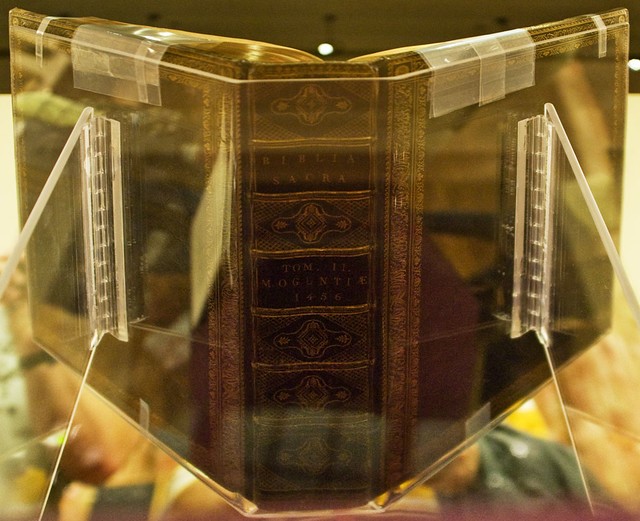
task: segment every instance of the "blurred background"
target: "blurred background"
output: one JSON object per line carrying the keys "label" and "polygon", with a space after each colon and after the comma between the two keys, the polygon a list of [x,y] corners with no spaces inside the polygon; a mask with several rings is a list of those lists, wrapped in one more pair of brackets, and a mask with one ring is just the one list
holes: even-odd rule
{"label": "blurred background", "polygon": [[[328,52],[327,58],[339,60],[400,46],[425,44],[528,26],[586,13],[594,13],[617,7],[628,7],[631,19],[631,58],[640,59],[640,2],[636,0],[560,0],[541,2],[502,0],[479,2],[472,0],[324,0],[320,1],[286,0],[140,0],[133,2],[129,0],[55,0],[0,0],[0,93],[10,92],[9,69],[8,11],[16,6],[50,16],[94,16],[132,23],[264,41],[288,46],[314,53]],[[640,69],[630,75],[630,92],[640,92]]]}

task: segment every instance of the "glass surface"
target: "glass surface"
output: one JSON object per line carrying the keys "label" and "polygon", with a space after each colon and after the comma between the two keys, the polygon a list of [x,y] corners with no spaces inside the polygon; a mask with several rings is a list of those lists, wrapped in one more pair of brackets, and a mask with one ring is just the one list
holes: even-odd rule
{"label": "glass surface", "polygon": [[[624,10],[603,15],[605,34],[591,16],[530,29],[525,38],[499,40],[519,46],[502,61],[485,49],[447,69],[428,67],[431,50],[409,49],[342,63],[323,63],[294,50],[85,19],[50,19],[14,10],[11,29],[16,137],[22,215],[28,215],[74,123],[87,107],[114,127],[84,142],[82,161],[47,207],[56,217],[27,253],[33,336],[66,366],[89,378],[83,399],[105,400],[151,441],[245,514],[378,510],[387,508],[470,446],[549,380],[552,372],[535,332],[511,338],[518,122],[538,114],[549,101],[557,107],[611,231],[616,235],[620,204],[628,29]],[[612,269],[589,225],[583,228],[575,196],[567,186],[555,234],[559,246],[554,260],[553,313],[550,335],[558,368],[574,360],[612,327]],[[97,344],[90,372],[84,360],[88,338]],[[512,80],[531,67],[535,59],[535,83]],[[467,96],[476,81],[491,89]],[[83,174],[97,187],[83,190]],[[502,71],[504,90],[492,84]],[[442,96],[457,109],[442,110]]]}

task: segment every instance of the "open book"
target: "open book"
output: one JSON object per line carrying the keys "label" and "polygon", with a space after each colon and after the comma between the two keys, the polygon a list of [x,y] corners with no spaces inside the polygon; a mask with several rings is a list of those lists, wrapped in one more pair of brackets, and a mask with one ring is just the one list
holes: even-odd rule
{"label": "open book", "polygon": [[[608,287],[591,281],[612,279],[610,264],[581,213],[575,188],[564,182],[545,198],[546,218],[533,201],[527,214],[518,206],[519,124],[553,102],[565,122],[610,228],[615,232],[620,199],[628,34],[625,9],[464,40],[386,51],[343,62],[324,61],[304,52],[263,43],[124,24],[100,19],[46,17],[16,9],[11,12],[12,71],[22,214],[28,216],[78,116],[89,106],[100,120],[73,154],[27,249],[34,338],[57,357],[83,373],[83,349],[96,349],[88,383],[134,422],[145,403],[145,431],[207,482],[262,512],[384,507],[473,441],[548,380],[550,374],[540,339],[556,347],[560,366],[574,358],[611,326],[611,295]],[[552,213],[554,219],[542,244],[536,240],[537,226]],[[548,269],[542,283],[536,267],[543,257]],[[50,325],[51,315],[69,326]]]}

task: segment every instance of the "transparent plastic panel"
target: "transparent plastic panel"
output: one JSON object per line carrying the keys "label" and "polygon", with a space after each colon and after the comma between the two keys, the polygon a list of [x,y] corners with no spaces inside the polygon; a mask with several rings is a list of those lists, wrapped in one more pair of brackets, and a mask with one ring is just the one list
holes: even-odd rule
{"label": "transparent plastic panel", "polygon": [[[570,240],[580,242],[582,252],[588,252],[590,258],[606,267],[597,267],[597,275],[583,272],[578,263],[563,256],[566,248],[562,241],[555,241],[550,247],[556,260],[551,274],[554,290],[573,272],[578,272],[590,284],[590,292],[607,305],[602,309],[610,318],[601,335],[593,339],[593,346],[565,367],[563,363],[571,356],[560,343],[549,342],[547,346],[555,380],[562,399],[562,406],[556,413],[555,423],[566,421],[570,428],[570,438],[583,467],[584,479],[596,512],[603,508],[602,501],[606,498],[633,512],[638,512],[637,489],[639,468],[638,447],[640,436],[636,403],[637,387],[640,380],[640,310],[636,290],[632,285],[613,238],[605,222],[587,176],[563,126],[559,112],[551,105],[546,105],[544,118],[549,126],[554,159],[551,172],[555,186],[561,188],[551,203],[555,209],[554,225],[561,228],[570,213],[576,222],[572,227]],[[562,314],[565,304],[564,295],[555,293],[552,306],[552,329],[560,331],[566,327]],[[610,502],[603,507],[610,508]]]}
{"label": "transparent plastic panel", "polygon": [[93,110],[80,111],[59,126],[43,120],[40,113],[24,99],[17,98],[16,103],[16,141],[28,140],[30,135],[51,132],[59,138],[43,144],[47,152],[24,156],[18,168],[27,168],[34,176],[22,179],[24,224],[12,253],[2,259],[0,278],[0,336],[2,343],[3,440],[0,450],[0,479],[3,501],[3,517],[10,519],[38,519],[51,497],[55,498],[68,479],[97,479],[109,470],[105,462],[103,442],[107,435],[106,426],[99,416],[72,429],[71,422],[74,413],[85,414],[91,407],[77,401],[90,361],[95,338],[88,316],[85,285],[87,264],[81,241],[87,230],[83,220],[73,220],[69,208],[80,208],[82,196],[82,135],[92,120]]}
{"label": "transparent plastic panel", "polygon": [[[567,432],[558,429],[549,413],[561,407],[556,390],[550,384],[529,399],[521,403],[502,421],[486,431],[462,451],[444,461],[424,482],[407,484],[401,497],[385,511],[373,514],[384,519],[430,519],[437,516],[449,519],[494,519],[509,513],[523,519],[538,519],[541,512],[552,513],[564,519],[581,519],[591,517],[577,460],[570,447],[561,441]],[[107,402],[97,399],[94,391],[85,387],[80,403],[89,399],[109,423],[112,460],[120,462],[118,470],[102,483],[88,483],[76,480],[62,489],[57,505],[60,521],[79,521],[93,517],[117,515],[125,519],[137,518],[191,520],[222,519],[237,520],[246,519],[246,514],[238,511],[242,499],[236,496],[235,508],[229,504],[234,498],[226,492],[198,479],[198,474],[156,442],[145,429],[144,415],[135,423],[125,418]],[[352,511],[347,515],[344,511],[286,514],[293,519],[371,519],[372,512]],[[284,515],[277,513],[265,518],[281,519]]]}
{"label": "transparent plastic panel", "polygon": [[[34,328],[46,334],[43,313],[55,304],[96,347],[85,394],[109,403],[129,429],[244,514],[280,516],[385,511],[492,430],[523,401],[547,384],[552,374],[537,334],[526,326],[513,335],[514,261],[519,265],[518,189],[532,182],[518,178],[518,122],[533,117],[548,100],[571,116],[570,140],[591,153],[587,165],[608,161],[598,180],[598,199],[613,230],[620,201],[627,27],[624,11],[605,16],[608,51],[601,57],[598,28],[591,17],[529,30],[526,50],[491,62],[499,79],[526,69],[528,79],[505,88],[503,100],[463,103],[458,109],[433,118],[432,70],[416,48],[339,63],[322,62],[300,51],[85,19],[49,19],[17,10],[12,20],[14,92],[19,126],[26,128],[17,145],[23,207],[30,208],[41,179],[37,162],[53,155],[48,149],[88,105],[99,119],[87,130],[85,154],[72,183],[88,171],[90,184],[69,184],[62,204],[64,224],[50,231],[44,257],[28,266]],[[611,265],[572,234],[579,221],[568,208],[556,238],[562,245],[562,274],[549,296],[566,295],[560,310],[553,308],[547,337],[558,350],[560,366],[578,356],[611,327],[611,306],[582,273],[605,280]],[[44,343],[72,368],[81,369],[61,329]],[[454,71],[438,70],[438,91],[454,96],[459,74],[468,72],[462,62]],[[586,133],[595,116],[609,139],[593,142]],[[79,275],[67,268],[74,256],[90,259]],[[593,106],[585,126],[583,103]],[[476,52],[468,66],[477,70]]]}

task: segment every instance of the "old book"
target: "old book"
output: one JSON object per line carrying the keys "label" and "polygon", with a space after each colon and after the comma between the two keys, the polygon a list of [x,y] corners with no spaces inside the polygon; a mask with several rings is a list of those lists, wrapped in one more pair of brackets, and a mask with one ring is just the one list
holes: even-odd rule
{"label": "old book", "polygon": [[[142,402],[149,413],[148,431],[205,479],[265,511],[353,508],[371,503],[385,506],[483,432],[549,379],[549,369],[535,334],[511,338],[509,332],[512,293],[517,122],[540,112],[547,101],[564,111],[587,168],[596,164],[602,182],[599,196],[614,228],[619,196],[628,27],[626,10],[618,10],[480,38],[387,51],[344,62],[326,62],[300,51],[264,44],[90,19],[54,18],[14,9],[11,16],[12,68],[22,209],[27,215],[77,115],[87,105],[117,124],[122,192],[115,194],[124,228],[107,243],[125,243],[124,263],[107,275],[124,282],[126,338],[103,337],[90,377],[93,386],[133,420]],[[72,365],[77,342],[91,336],[86,330],[86,266],[95,262],[77,250],[86,231],[78,178],[70,173],[66,190],[57,199],[58,213],[35,237],[29,253],[35,335]],[[562,362],[573,358],[609,327],[609,296],[590,284],[591,277],[610,277],[607,259],[586,249],[567,194],[559,205],[553,338]],[[45,331],[50,308],[62,308],[77,325],[73,339]],[[584,127],[577,104],[590,103],[601,124],[597,138]]]}

